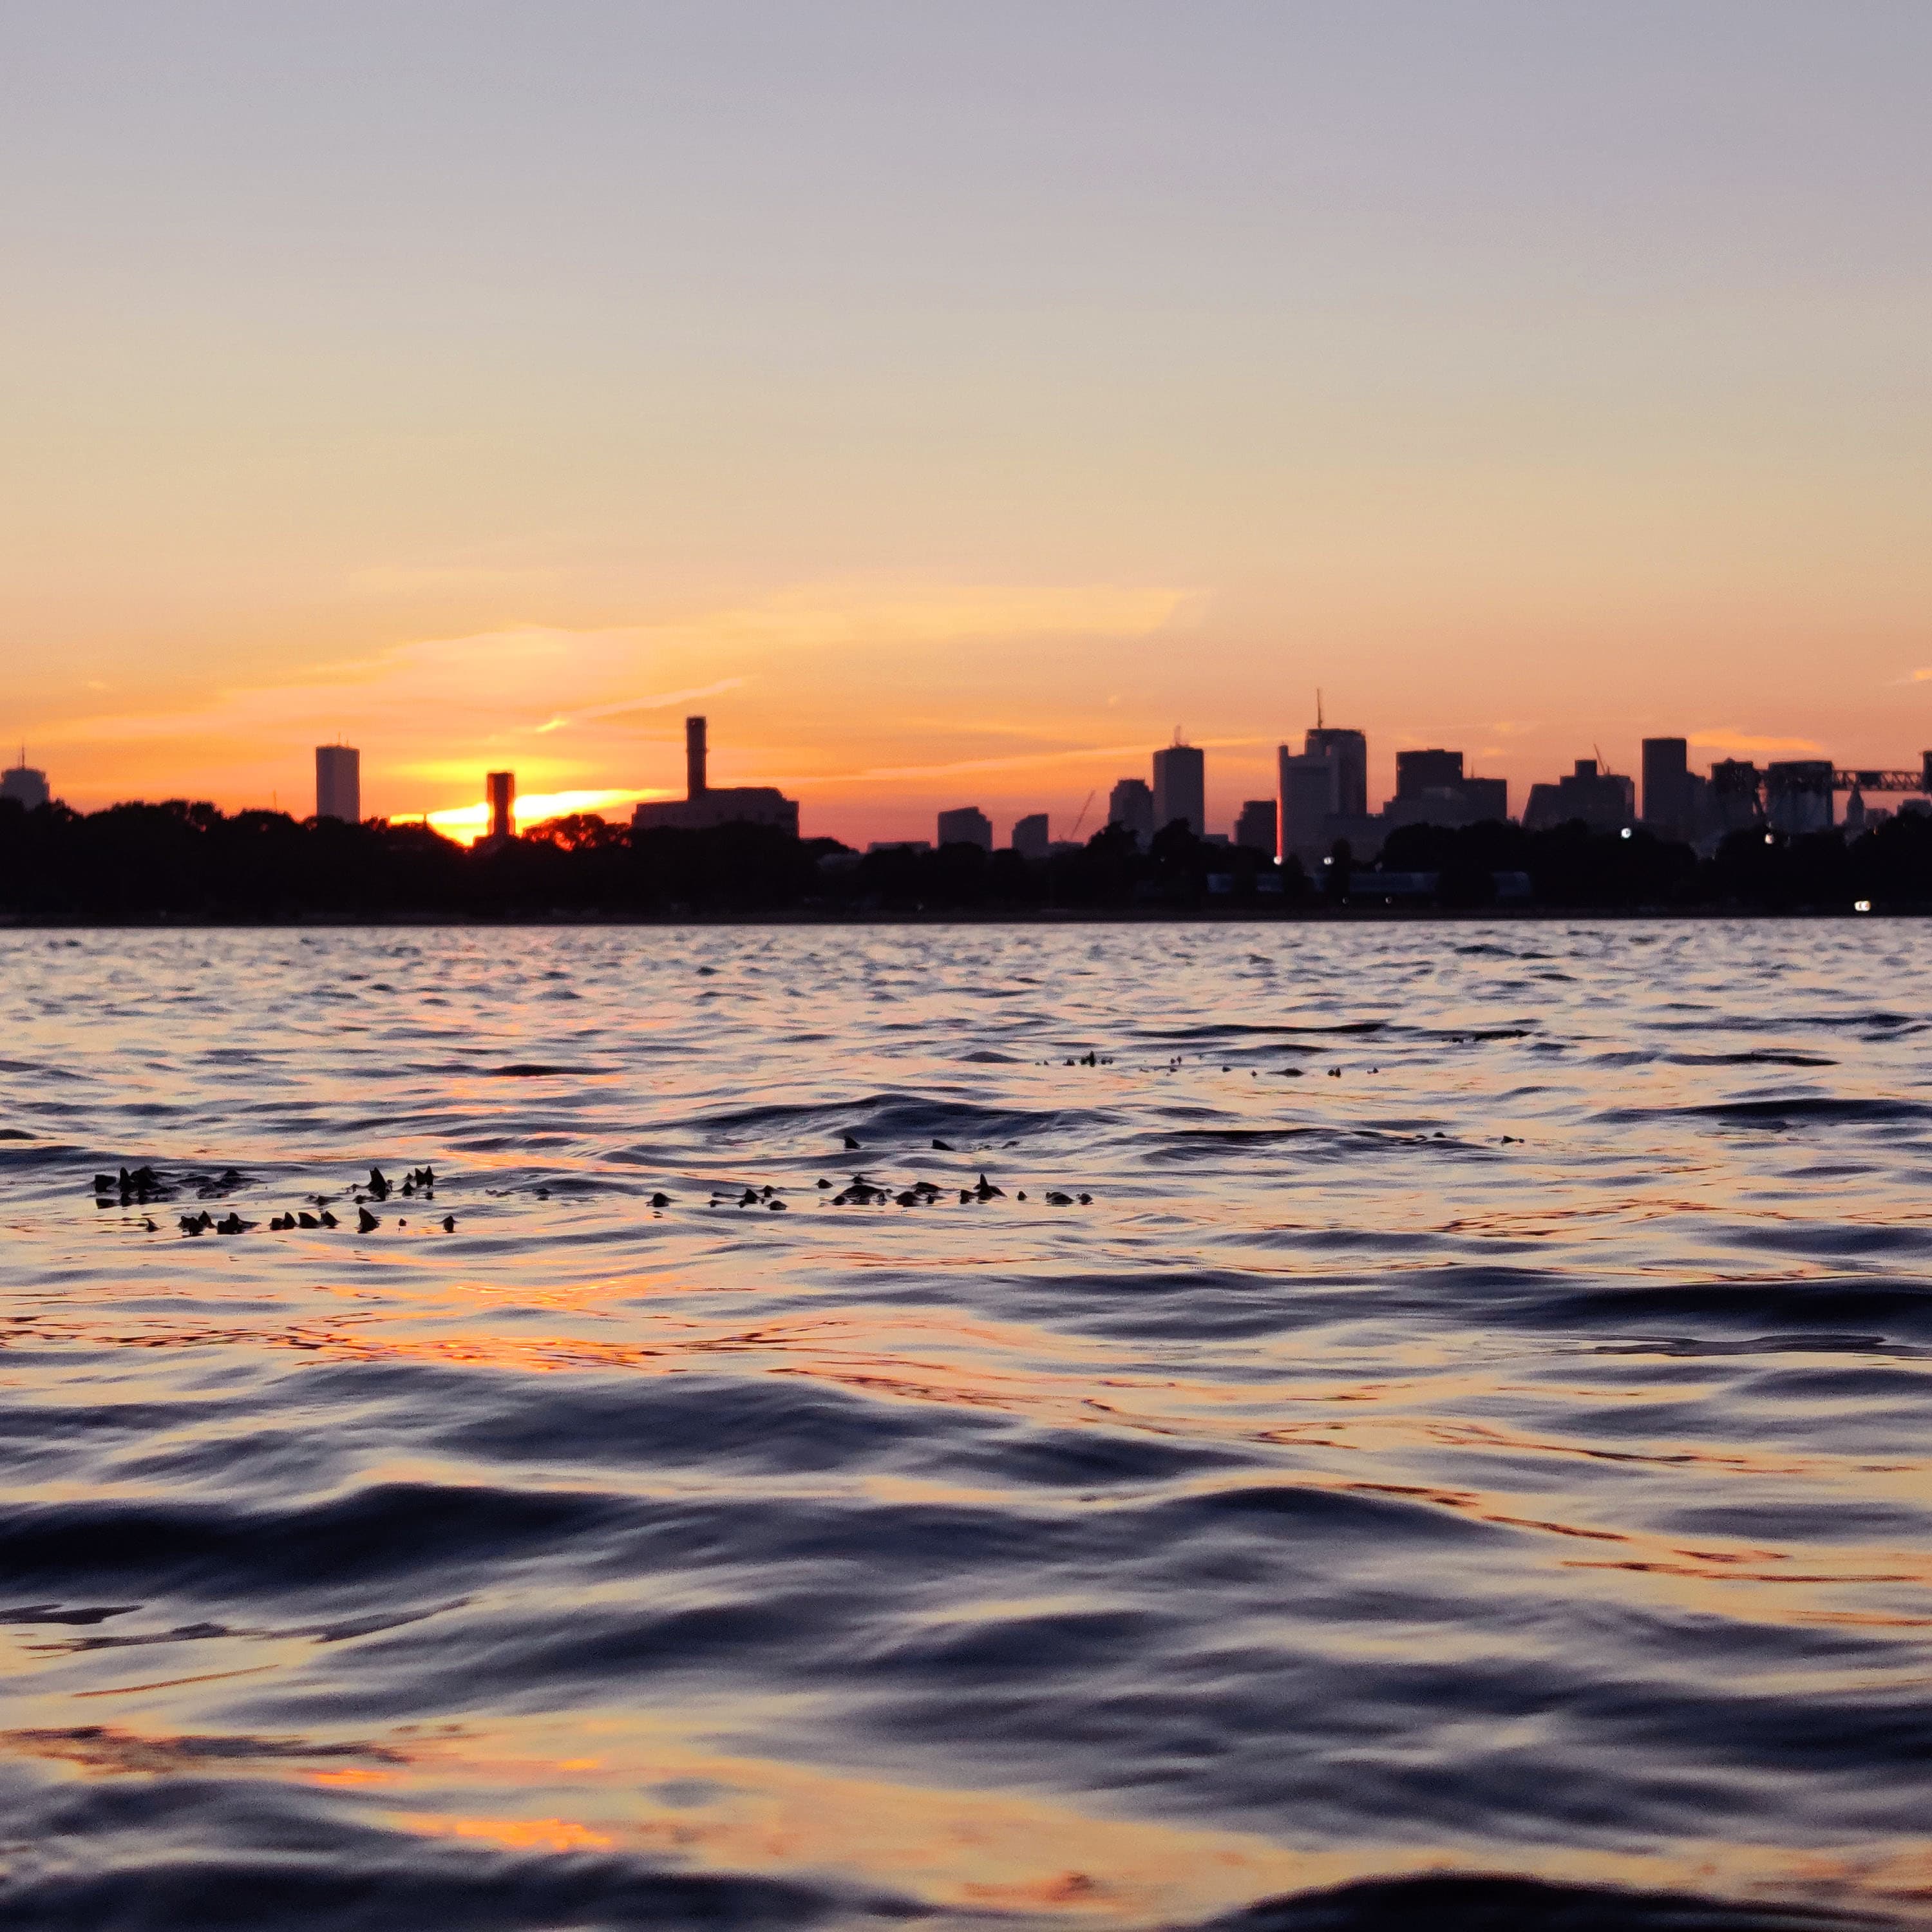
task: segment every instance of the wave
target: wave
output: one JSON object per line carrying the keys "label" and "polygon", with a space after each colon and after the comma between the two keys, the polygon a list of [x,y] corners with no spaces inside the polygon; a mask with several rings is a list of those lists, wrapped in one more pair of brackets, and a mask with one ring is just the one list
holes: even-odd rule
{"label": "wave", "polygon": [[1359,1881],[1342,1886],[1271,1899],[1210,1922],[1203,1932],[1846,1932],[1902,1924],[1891,1916],[1807,1905],[1727,1901],[1710,1895],[1559,1883],[1510,1875],[1429,1874],[1414,1876]]}

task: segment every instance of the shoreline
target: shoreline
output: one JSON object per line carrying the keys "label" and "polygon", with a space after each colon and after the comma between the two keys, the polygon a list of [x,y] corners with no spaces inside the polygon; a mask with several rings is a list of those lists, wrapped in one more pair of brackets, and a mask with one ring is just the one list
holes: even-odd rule
{"label": "shoreline", "polygon": [[652,914],[564,911],[498,915],[430,912],[349,916],[298,915],[285,918],[161,916],[118,920],[0,914],[0,931],[413,930],[438,928],[631,928],[666,929],[695,927],[824,928],[973,926],[1299,926],[1528,924],[1584,921],[1604,923],[1908,920],[1932,917],[1932,905],[1908,904],[1864,910],[1834,906],[1774,909],[1739,906],[1385,908],[1373,907],[1270,910],[1252,908],[964,910],[843,911],[674,912]]}

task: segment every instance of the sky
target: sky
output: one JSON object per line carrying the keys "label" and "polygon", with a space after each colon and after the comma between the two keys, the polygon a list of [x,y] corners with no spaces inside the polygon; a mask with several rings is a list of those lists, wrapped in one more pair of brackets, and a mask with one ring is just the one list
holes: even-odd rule
{"label": "sky", "polygon": [[1325,717],[1367,732],[1378,798],[1401,746],[1447,745],[1525,791],[1594,752],[1632,772],[1644,735],[1687,735],[1697,764],[1731,754],[1907,765],[1932,741],[1931,7],[1891,0],[974,0],[973,5],[364,0],[0,3],[0,732],[80,808],[136,796],[312,809],[314,745],[358,745],[368,812],[460,809],[504,766],[525,792],[604,808],[681,791],[683,715],[709,716],[714,783],[778,783],[802,801],[804,830],[853,841],[929,835],[938,808],[1049,812],[1055,837],[1104,821],[1107,789],[1179,731],[1206,748],[1210,826],[1273,789],[1274,748]]}

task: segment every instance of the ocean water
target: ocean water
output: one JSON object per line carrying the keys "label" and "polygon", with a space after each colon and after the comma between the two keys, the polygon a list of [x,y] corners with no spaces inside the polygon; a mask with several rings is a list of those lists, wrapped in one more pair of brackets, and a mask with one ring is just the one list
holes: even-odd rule
{"label": "ocean water", "polygon": [[[938,1926],[1792,1925],[1932,1916],[1932,963],[1911,923],[1427,924],[0,933],[0,1922],[14,1928],[533,1928],[932,1923]],[[353,1201],[371,1168],[434,1171],[434,1200]],[[147,1163],[166,1198],[122,1200],[118,1170]],[[270,1230],[322,1196],[340,1227]],[[203,1209],[248,1232],[183,1233]]]}

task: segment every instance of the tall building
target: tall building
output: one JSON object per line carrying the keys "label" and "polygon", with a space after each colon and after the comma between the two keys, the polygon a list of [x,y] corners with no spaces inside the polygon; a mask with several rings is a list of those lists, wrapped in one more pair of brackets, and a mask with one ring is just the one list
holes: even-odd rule
{"label": "tall building", "polygon": [[939,812],[937,820],[937,843],[942,847],[950,844],[972,844],[990,853],[993,846],[993,826],[989,818],[977,808],[970,806]]}
{"label": "tall building", "polygon": [[1197,838],[1205,832],[1204,790],[1204,758],[1202,749],[1178,742],[1155,752],[1153,759],[1153,799],[1155,830],[1157,832],[1178,820],[1184,822]]}
{"label": "tall building", "polygon": [[1133,835],[1138,845],[1145,848],[1156,830],[1154,796],[1150,785],[1142,779],[1131,777],[1121,778],[1112,788],[1109,801],[1108,824],[1123,827]]}
{"label": "tall building", "polygon": [[711,788],[708,782],[707,721],[700,716],[686,720],[686,798],[640,803],[634,809],[633,829],[638,831],[658,829],[701,830],[736,824],[770,826],[796,838],[799,832],[799,807],[773,787]]}
{"label": "tall building", "polygon": [[0,798],[14,801],[29,811],[50,803],[50,791],[45,772],[27,766],[24,746],[21,748],[19,764],[0,773]]}
{"label": "tall building", "polygon": [[1692,832],[1692,788],[1688,762],[1688,741],[1682,737],[1660,737],[1644,739],[1642,746],[1642,815],[1644,824],[1661,835],[1683,838]]}
{"label": "tall building", "polygon": [[1277,803],[1274,799],[1244,801],[1235,823],[1233,838],[1234,845],[1274,857],[1277,850]]}
{"label": "tall building", "polygon": [[489,838],[497,841],[507,840],[514,836],[514,774],[508,771],[490,772],[487,777],[487,794],[490,818]]}
{"label": "tall building", "polygon": [[1398,751],[1396,756],[1397,798],[1414,797],[1427,790],[1462,784],[1464,777],[1462,752],[1436,748]]}
{"label": "tall building", "polygon": [[1294,754],[1285,745],[1278,748],[1279,849],[1284,860],[1292,854],[1310,861],[1324,855],[1332,842],[1328,835],[1328,821],[1337,814],[1337,765],[1333,759],[1318,753]]}
{"label": "tall building", "polygon": [[1634,817],[1634,786],[1628,777],[1599,771],[1596,760],[1579,760],[1573,773],[1553,782],[1532,785],[1522,823],[1527,830],[1550,830],[1578,820],[1594,830],[1617,830],[1630,824]]}
{"label": "tall building", "polygon": [[350,824],[360,824],[359,750],[340,745],[316,747],[316,815],[318,819],[334,818]]}
{"label": "tall building", "polygon": [[1048,814],[1040,813],[1023,817],[1015,824],[1012,836],[1012,849],[1023,857],[1043,860],[1049,855],[1050,838]]}
{"label": "tall building", "polygon": [[1384,808],[1383,821],[1389,830],[1415,824],[1454,827],[1508,818],[1508,782],[1465,774],[1463,753],[1456,750],[1431,748],[1396,752],[1396,792]]}
{"label": "tall building", "polygon": [[1304,754],[1326,758],[1336,766],[1336,812],[1344,816],[1359,818],[1367,815],[1367,754],[1365,734],[1358,730],[1318,725],[1305,733]]}
{"label": "tall building", "polygon": [[1326,855],[1339,838],[1355,839],[1368,831],[1366,740],[1363,732],[1318,724],[1306,732],[1303,752],[1294,754],[1285,744],[1278,748],[1279,849],[1284,859],[1292,854],[1307,862]]}

